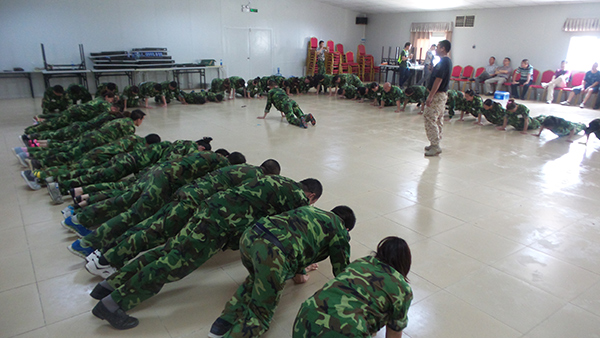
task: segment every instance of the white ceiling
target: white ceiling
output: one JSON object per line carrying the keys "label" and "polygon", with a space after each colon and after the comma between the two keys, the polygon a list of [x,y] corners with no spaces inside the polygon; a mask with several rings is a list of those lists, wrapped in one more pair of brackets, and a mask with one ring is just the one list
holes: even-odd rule
{"label": "white ceiling", "polygon": [[[379,13],[420,12],[425,11],[463,9],[473,9],[526,6],[547,5],[600,2],[599,0],[316,0],[318,1],[339,7],[353,10],[364,14]],[[598,16],[596,13],[591,16]]]}

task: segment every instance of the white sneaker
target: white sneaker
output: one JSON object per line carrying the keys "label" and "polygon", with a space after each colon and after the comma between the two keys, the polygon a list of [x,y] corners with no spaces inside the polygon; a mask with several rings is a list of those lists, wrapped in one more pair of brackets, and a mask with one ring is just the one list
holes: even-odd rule
{"label": "white sneaker", "polygon": [[106,279],[117,271],[117,269],[109,265],[102,265],[100,264],[96,261],[88,261],[85,266],[86,269],[90,274],[102,277],[104,279]]}
{"label": "white sneaker", "polygon": [[583,109],[584,108],[584,104],[582,103],[578,106]]}
{"label": "white sneaker", "polygon": [[96,250],[93,252],[85,258],[87,262],[93,261],[98,262],[98,261],[102,254],[101,253],[99,250]]}
{"label": "white sneaker", "polygon": [[551,104],[553,102],[549,100],[545,102],[548,104]]}

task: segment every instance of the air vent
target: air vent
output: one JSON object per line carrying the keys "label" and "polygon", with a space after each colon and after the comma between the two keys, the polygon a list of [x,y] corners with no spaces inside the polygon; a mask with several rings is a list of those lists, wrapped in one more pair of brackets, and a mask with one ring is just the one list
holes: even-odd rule
{"label": "air vent", "polygon": [[456,16],[455,25],[455,27],[474,27],[475,16]]}

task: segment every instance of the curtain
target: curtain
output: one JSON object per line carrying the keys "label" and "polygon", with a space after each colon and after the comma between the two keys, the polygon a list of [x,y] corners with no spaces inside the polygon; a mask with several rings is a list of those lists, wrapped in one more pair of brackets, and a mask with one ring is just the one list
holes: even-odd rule
{"label": "curtain", "polygon": [[600,20],[592,18],[568,18],[565,22],[563,26],[563,31],[568,32],[593,32],[600,31]]}
{"label": "curtain", "polygon": [[425,60],[425,55],[427,51],[430,47],[430,41],[432,34],[431,32],[411,32],[411,37],[410,41],[414,49],[414,58],[419,61]]}
{"label": "curtain", "polygon": [[450,22],[429,22],[427,23],[412,23],[411,26],[411,33],[414,32],[443,32],[452,31],[452,23]]}

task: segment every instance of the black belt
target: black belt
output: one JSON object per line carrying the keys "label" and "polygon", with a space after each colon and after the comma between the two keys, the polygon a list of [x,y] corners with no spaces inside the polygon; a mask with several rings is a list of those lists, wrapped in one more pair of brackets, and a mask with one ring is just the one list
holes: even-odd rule
{"label": "black belt", "polygon": [[259,235],[260,235],[280,249],[286,256],[289,256],[286,250],[281,242],[267,229],[266,229],[262,223],[256,223],[254,227],[254,231]]}

